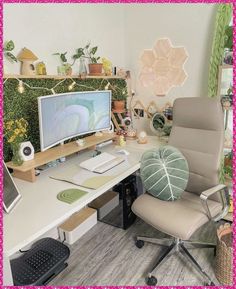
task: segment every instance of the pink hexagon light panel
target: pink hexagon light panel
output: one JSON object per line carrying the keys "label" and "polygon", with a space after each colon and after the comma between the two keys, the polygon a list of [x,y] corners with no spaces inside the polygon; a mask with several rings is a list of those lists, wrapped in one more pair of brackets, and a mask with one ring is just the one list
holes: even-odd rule
{"label": "pink hexagon light panel", "polygon": [[140,74],[139,79],[141,83],[144,87],[151,87],[156,95],[165,95],[169,92],[172,87],[179,86],[183,84],[187,77],[187,75],[184,69],[184,64],[188,57],[188,55],[184,47],[173,47],[171,41],[168,39],[158,39],[153,49],[145,49],[141,55],[140,59],[141,61],[141,70]]}

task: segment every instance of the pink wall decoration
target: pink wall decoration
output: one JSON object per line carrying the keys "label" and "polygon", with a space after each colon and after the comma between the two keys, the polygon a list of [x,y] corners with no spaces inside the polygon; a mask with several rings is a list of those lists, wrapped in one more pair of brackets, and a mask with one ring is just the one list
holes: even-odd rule
{"label": "pink wall decoration", "polygon": [[183,84],[187,77],[187,75],[184,69],[184,64],[188,57],[188,55],[184,47],[174,47],[169,39],[158,39],[153,49],[145,49],[141,55],[140,59],[141,63],[141,70],[140,74],[139,79],[143,87],[151,87],[156,95],[163,96],[169,92],[172,87],[179,86]]}

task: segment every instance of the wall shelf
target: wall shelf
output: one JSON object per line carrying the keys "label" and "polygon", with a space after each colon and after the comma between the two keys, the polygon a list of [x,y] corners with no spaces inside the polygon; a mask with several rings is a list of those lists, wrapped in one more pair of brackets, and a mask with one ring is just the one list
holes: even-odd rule
{"label": "wall shelf", "polygon": [[9,74],[4,74],[3,78],[6,79],[16,79],[14,78],[23,79],[72,79],[74,78],[83,80],[84,79],[126,79],[125,77],[121,77],[116,75],[108,76],[104,75],[98,76],[90,76],[88,75],[84,77],[80,77],[79,75],[72,75],[68,76],[68,75],[63,76],[57,75],[33,75],[29,76],[25,75]]}
{"label": "wall shelf", "polygon": [[84,138],[85,142],[84,146],[78,146],[76,142],[74,141],[63,145],[59,145],[53,148],[47,150],[43,152],[39,152],[35,154],[34,159],[29,161],[24,162],[21,166],[16,166],[11,162],[7,162],[6,165],[9,168],[13,169],[13,176],[30,182],[35,182],[36,180],[35,172],[35,168],[39,167],[50,162],[55,160],[75,153],[86,149],[93,148],[98,144],[114,139],[117,136],[113,133],[103,133],[103,135],[101,136],[92,135]]}

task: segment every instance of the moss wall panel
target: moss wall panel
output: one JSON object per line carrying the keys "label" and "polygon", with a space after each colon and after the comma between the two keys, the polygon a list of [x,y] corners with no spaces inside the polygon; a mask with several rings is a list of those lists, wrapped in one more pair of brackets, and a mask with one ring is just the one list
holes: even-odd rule
{"label": "moss wall panel", "polygon": [[[39,121],[38,118],[38,108],[37,97],[47,95],[53,94],[51,92],[41,87],[45,87],[50,89],[60,82],[62,80],[54,79],[23,79],[23,82],[33,87],[38,87],[41,89],[32,89],[24,85],[25,89],[24,93],[20,94],[17,89],[19,82],[17,79],[8,79],[4,84],[4,122],[11,119],[17,119],[22,117],[27,120],[29,124],[27,140],[31,141],[31,142],[34,147],[36,152],[40,151]],[[88,79],[83,80],[79,79],[73,79],[76,83],[73,90],[69,92],[81,91],[104,90],[109,80],[112,87],[112,96],[115,98],[124,91],[127,93],[127,85],[125,79]],[[68,86],[72,83],[72,79],[67,79],[62,83],[60,84],[54,89],[55,93],[64,93],[68,92]],[[9,144],[4,139],[4,160],[8,161],[12,158]]]}

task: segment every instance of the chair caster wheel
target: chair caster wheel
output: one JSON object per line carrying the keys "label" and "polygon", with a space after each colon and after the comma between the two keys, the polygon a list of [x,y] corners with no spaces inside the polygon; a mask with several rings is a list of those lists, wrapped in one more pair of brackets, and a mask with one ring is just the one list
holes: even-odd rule
{"label": "chair caster wheel", "polygon": [[147,277],[146,280],[146,284],[149,286],[155,286],[157,284],[157,280],[156,277],[152,276],[151,277]]}
{"label": "chair caster wheel", "polygon": [[214,282],[210,281],[210,282],[207,283],[207,282],[203,285],[205,286],[215,286]]}
{"label": "chair caster wheel", "polygon": [[140,240],[136,240],[135,244],[137,248],[141,249],[144,245],[144,241]]}

